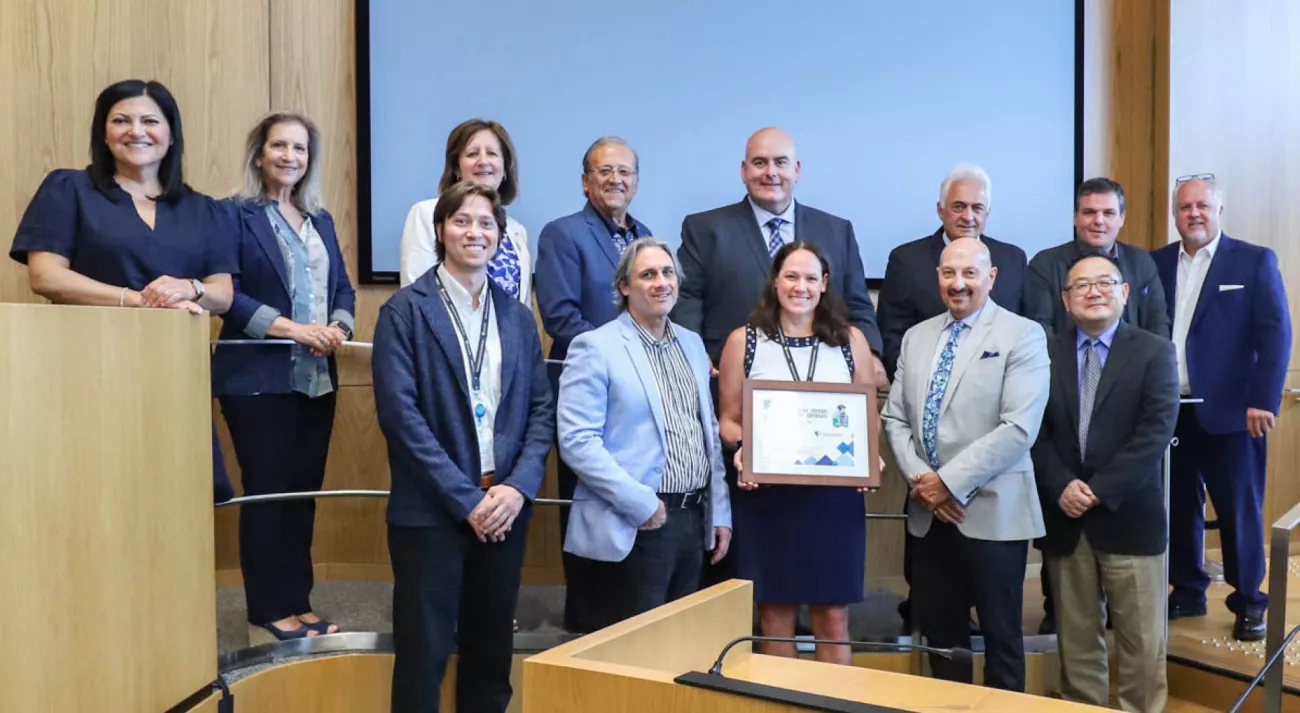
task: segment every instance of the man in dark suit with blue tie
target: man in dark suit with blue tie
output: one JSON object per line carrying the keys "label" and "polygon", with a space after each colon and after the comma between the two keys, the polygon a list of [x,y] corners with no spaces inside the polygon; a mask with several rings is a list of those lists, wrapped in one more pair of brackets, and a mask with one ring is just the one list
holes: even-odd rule
{"label": "man in dark suit with blue tie", "polygon": [[1204,530],[1203,491],[1207,491],[1215,507],[1221,537],[1225,580],[1234,589],[1225,603],[1236,616],[1232,634],[1241,641],[1259,641],[1265,637],[1264,612],[1268,599],[1259,591],[1265,573],[1262,506],[1265,485],[1266,437],[1279,410],[1291,347],[1291,326],[1285,291],[1274,250],[1231,238],[1220,230],[1222,196],[1212,173],[1177,179],[1172,210],[1181,241],[1152,253],[1166,293],[1178,363],[1181,394],[1204,401],[1181,406],[1171,458],[1169,619],[1205,615],[1208,578],[1201,569]]}
{"label": "man in dark suit with blue tie", "polygon": [[[683,272],[679,300],[672,314],[673,321],[701,335],[715,371],[727,339],[733,330],[745,324],[766,283],[772,256],[785,244],[800,240],[816,244],[831,263],[831,290],[836,290],[849,308],[851,323],[860,329],[870,345],[876,385],[887,381],[879,356],[882,348],[875,311],[866,287],[860,252],[850,221],[796,202],[793,194],[802,170],[792,138],[779,128],[761,129],[749,138],[740,173],[748,194],[740,202],[685,217],[678,257]],[[733,543],[731,554],[705,572],[704,584],[731,578],[735,572],[735,548],[744,543]],[[736,476],[731,457],[726,457],[727,481],[735,498]],[[714,403],[718,400],[714,381]]]}
{"label": "man in dark suit with blue tie", "polygon": [[[557,393],[564,358],[573,339],[611,321],[620,313],[612,297],[615,269],[625,246],[635,239],[652,235],[649,228],[627,212],[637,191],[639,162],[636,154],[623,138],[607,136],[596,140],[583,156],[582,186],[588,200],[582,211],[548,222],[539,235],[534,284],[543,325],[552,342],[548,372],[553,390]],[[596,622],[586,615],[598,609],[599,583],[593,580],[593,570],[586,560],[565,551],[563,558],[566,582],[565,629],[580,633],[592,631]],[[575,473],[562,459],[558,460],[557,476],[559,497],[571,500],[577,481]],[[567,537],[568,508],[560,510],[562,541]]]}

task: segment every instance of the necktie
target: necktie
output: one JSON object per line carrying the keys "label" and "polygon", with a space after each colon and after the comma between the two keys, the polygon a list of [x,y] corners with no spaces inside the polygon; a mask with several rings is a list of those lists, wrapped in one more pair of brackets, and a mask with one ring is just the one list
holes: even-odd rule
{"label": "necktie", "polygon": [[1086,454],[1086,448],[1092,413],[1101,372],[1101,361],[1096,352],[1095,348],[1096,340],[1088,340],[1085,347],[1083,369],[1079,393],[1079,428],[1078,432],[1081,460]]}
{"label": "necktie", "polygon": [[508,235],[503,234],[496,252],[490,260],[487,267],[489,276],[494,282],[513,298],[518,298],[521,285],[521,268],[518,255]]}
{"label": "necktie", "polygon": [[775,256],[776,252],[784,245],[784,241],[780,232],[781,228],[787,221],[779,217],[774,217],[765,224],[770,229],[770,236],[768,246],[770,256]]}
{"label": "necktie", "polygon": [[938,469],[940,464],[937,452],[937,426],[939,412],[950,376],[960,335],[967,325],[959,320],[952,323],[949,337],[943,348],[938,362],[934,370],[926,396],[923,420],[922,439],[927,459],[932,468]]}

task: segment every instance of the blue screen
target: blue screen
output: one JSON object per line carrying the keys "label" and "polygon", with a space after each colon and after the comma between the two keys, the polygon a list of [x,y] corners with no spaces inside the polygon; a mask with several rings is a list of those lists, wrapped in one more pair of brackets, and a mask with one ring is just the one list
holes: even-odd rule
{"label": "blue screen", "polygon": [[853,221],[867,277],[882,277],[890,249],[938,229],[936,206],[940,179],[957,162],[974,162],[989,170],[994,185],[987,233],[1020,246],[1029,254],[1069,239],[1075,171],[1075,0],[925,0],[921,2],[714,0],[613,3],[590,0],[497,0],[490,4],[420,0],[369,0],[370,235],[373,272],[397,271],[399,238],[411,204],[436,194],[448,132],[468,117],[494,118],[508,129],[517,148],[520,193],[508,211],[527,228],[533,248],[544,223],[582,208],[581,155],[595,138],[609,134],[624,137],[640,155],[640,184],[630,212],[670,244],[678,245],[683,216],[740,200],[745,190],[739,174],[747,136],[763,126],[778,125],[792,134],[803,169],[796,200]]}

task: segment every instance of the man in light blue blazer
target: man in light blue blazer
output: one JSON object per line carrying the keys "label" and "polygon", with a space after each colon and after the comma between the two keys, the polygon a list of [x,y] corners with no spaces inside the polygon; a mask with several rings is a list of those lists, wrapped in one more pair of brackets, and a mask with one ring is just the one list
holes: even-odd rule
{"label": "man in light blue blazer", "polygon": [[700,336],[669,321],[668,316],[676,301],[680,275],[675,257],[663,241],[644,237],[629,244],[615,269],[614,296],[621,311],[615,320],[577,337],[571,344],[559,387],[558,424],[560,455],[578,476],[564,550],[592,561],[591,569],[603,595],[588,618],[598,629],[696,591],[706,550],[715,562],[725,556],[731,540],[731,513],[716,417],[709,389],[710,363]]}

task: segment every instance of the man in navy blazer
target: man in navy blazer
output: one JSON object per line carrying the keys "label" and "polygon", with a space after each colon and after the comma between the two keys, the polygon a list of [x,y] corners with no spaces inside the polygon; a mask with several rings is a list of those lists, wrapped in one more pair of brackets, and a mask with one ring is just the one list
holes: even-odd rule
{"label": "man in navy blazer", "polygon": [[[650,229],[627,212],[639,185],[639,160],[634,150],[621,138],[610,136],[598,138],[583,155],[582,187],[588,200],[581,211],[549,222],[540,233],[534,282],[543,327],[552,339],[548,372],[553,390],[557,391],[569,345],[575,338],[614,319],[619,311],[611,298],[615,267],[625,246],[634,239],[651,235]],[[600,583],[594,579],[588,561],[567,552],[562,557],[566,580],[564,626],[570,632],[583,633],[595,630],[594,622],[586,616],[597,608]],[[575,473],[560,459],[556,471],[559,498],[572,499],[577,480]],[[567,532],[569,509],[560,509],[562,545]]]}
{"label": "man in navy blazer", "polygon": [[1178,364],[1181,395],[1204,401],[1181,406],[1171,455],[1169,619],[1205,615],[1208,578],[1201,569],[1204,527],[1202,487],[1214,503],[1221,536],[1225,579],[1234,589],[1225,602],[1236,617],[1232,634],[1241,641],[1263,640],[1266,597],[1260,591],[1265,569],[1263,542],[1262,502],[1265,484],[1266,436],[1279,410],[1291,347],[1291,327],[1286,295],[1274,250],[1229,237],[1221,232],[1222,197],[1212,173],[1178,179],[1174,193],[1173,214],[1181,240],[1152,253],[1166,294]]}
{"label": "man in navy blazer", "polygon": [[699,585],[705,550],[712,550],[715,562],[726,554],[731,537],[730,499],[725,482],[718,425],[710,394],[710,363],[699,336],[669,321],[668,316],[676,298],[679,271],[669,247],[659,239],[638,239],[623,254],[615,275],[621,312],[616,320],[580,336],[573,343],[560,386],[558,417],[561,456],[579,476],[564,550],[590,559],[602,586],[596,625],[602,628],[695,591]]}
{"label": "man in navy blazer", "polygon": [[506,224],[505,212],[492,188],[462,181],[441,196],[433,217],[440,265],[395,294],[379,311],[372,363],[377,418],[387,441],[392,485],[387,512],[389,548],[394,572],[393,619],[395,654],[392,695],[393,711],[437,711],[446,659],[458,649],[456,710],[505,711],[511,696],[512,619],[518,595],[530,507],[543,479],[554,427],[554,407],[532,312],[487,278],[486,265]]}

